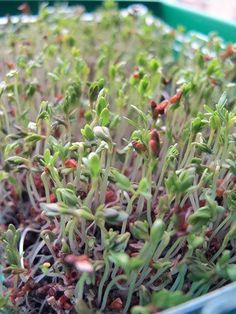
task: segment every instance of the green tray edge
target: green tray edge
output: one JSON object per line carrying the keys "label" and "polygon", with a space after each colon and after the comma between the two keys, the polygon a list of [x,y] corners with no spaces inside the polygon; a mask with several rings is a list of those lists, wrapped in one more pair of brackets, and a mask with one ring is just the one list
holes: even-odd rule
{"label": "green tray edge", "polygon": [[[120,7],[125,7],[131,4],[138,3],[143,3],[151,10],[153,14],[161,19],[169,25],[173,27],[183,26],[188,31],[195,31],[206,35],[212,32],[215,32],[227,42],[236,42],[236,22],[224,20],[210,16],[201,12],[197,11],[163,0],[138,0],[134,1],[126,0],[116,0]],[[78,4],[84,5],[88,11],[92,11],[99,6],[103,2],[100,0],[67,0],[52,1],[34,0],[23,1],[21,0],[2,0],[0,3],[0,16],[4,16],[7,14],[11,15],[20,13],[17,9],[20,4],[25,2],[29,3],[33,14],[37,14],[39,4],[45,2],[52,4],[58,2],[64,3],[67,2],[71,5]]]}

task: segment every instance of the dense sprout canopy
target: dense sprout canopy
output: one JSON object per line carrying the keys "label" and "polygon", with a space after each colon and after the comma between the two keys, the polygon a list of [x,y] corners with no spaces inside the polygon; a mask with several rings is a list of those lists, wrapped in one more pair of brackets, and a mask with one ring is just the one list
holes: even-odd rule
{"label": "dense sprout canopy", "polygon": [[[232,45],[226,45],[214,33],[205,39],[193,33],[185,34],[182,29],[172,29],[138,6],[120,12],[112,1],[106,1],[102,7],[92,14],[85,14],[82,7],[56,7],[52,9],[43,5],[36,20],[26,23],[22,15],[16,24],[11,18],[0,30],[1,43],[0,74],[0,312],[9,313],[116,313],[149,314],[178,304],[236,280],[236,226],[235,222],[236,198],[236,105],[236,48]],[[20,9],[30,15],[30,8],[26,5]]]}

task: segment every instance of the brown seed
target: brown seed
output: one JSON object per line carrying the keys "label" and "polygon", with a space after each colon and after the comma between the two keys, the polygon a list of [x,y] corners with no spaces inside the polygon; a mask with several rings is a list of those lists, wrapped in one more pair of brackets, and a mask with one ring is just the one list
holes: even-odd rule
{"label": "brown seed", "polygon": [[146,151],[146,146],[142,143],[139,141],[133,140],[132,143],[133,148],[137,151],[136,152],[140,153]]}
{"label": "brown seed", "polygon": [[87,255],[83,255],[77,256],[72,254],[65,256],[65,262],[69,264],[73,264],[76,268],[78,271],[85,272],[91,272],[93,271],[93,267],[90,261],[89,262],[89,257]]}
{"label": "brown seed", "polygon": [[123,303],[121,299],[122,298],[117,298],[110,304],[110,308],[113,310],[117,311],[121,311],[123,307]]}
{"label": "brown seed", "polygon": [[170,98],[170,103],[173,104],[177,104],[180,100],[182,96],[182,91],[178,91],[175,95]]}
{"label": "brown seed", "polygon": [[71,310],[72,308],[72,304],[70,304],[67,302],[65,303],[64,304],[64,309],[67,310]]}
{"label": "brown seed", "polygon": [[65,166],[68,168],[73,168],[73,169],[77,168],[77,161],[73,159],[69,159],[65,161]]}
{"label": "brown seed", "polygon": [[149,146],[152,153],[155,157],[158,157],[160,152],[160,140],[158,132],[154,129],[150,131],[150,137]]}
{"label": "brown seed", "polygon": [[116,201],[117,197],[115,192],[112,190],[108,190],[106,191],[105,200],[105,204],[106,204]]}
{"label": "brown seed", "polygon": [[133,73],[133,78],[135,79],[139,79],[140,77],[140,73],[137,71]]}

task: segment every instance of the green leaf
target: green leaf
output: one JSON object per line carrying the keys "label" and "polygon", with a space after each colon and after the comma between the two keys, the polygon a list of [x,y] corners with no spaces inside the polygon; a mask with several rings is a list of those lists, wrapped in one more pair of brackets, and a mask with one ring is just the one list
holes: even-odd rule
{"label": "green leaf", "polygon": [[97,115],[100,116],[100,115],[104,108],[105,109],[107,107],[107,103],[105,98],[102,96],[100,97],[99,97],[97,102],[96,109]]}
{"label": "green leaf", "polygon": [[109,128],[109,129],[116,128],[121,120],[121,117],[117,114],[118,115],[114,115],[113,118],[110,123]]}
{"label": "green leaf", "polygon": [[199,224],[203,225],[207,224],[207,223],[211,217],[211,214],[208,207],[206,206],[199,208],[196,212],[189,216],[188,221],[190,224],[194,225]]}
{"label": "green leaf", "polygon": [[151,301],[151,294],[149,290],[143,285],[141,285],[139,289],[139,296],[140,302],[139,300],[140,305],[144,306],[149,304]]}
{"label": "green leaf", "polygon": [[89,125],[87,123],[84,128],[85,129],[81,129],[81,134],[89,141],[95,140],[94,139],[94,135],[93,131]]}
{"label": "green leaf", "polygon": [[203,236],[199,236],[192,234],[190,234],[187,238],[189,248],[194,249],[195,249],[200,246],[204,243],[204,238]]}
{"label": "green leaf", "polygon": [[135,270],[139,268],[144,264],[144,260],[139,257],[140,256],[136,256],[131,258],[130,259],[130,264],[129,262],[130,269]]}
{"label": "green leaf", "polygon": [[5,161],[10,164],[17,165],[28,164],[29,162],[28,160],[22,157],[18,156],[14,156],[10,157]]}
{"label": "green leaf", "polygon": [[11,78],[17,76],[18,75],[18,71],[16,70],[12,70],[10,71],[6,74],[6,78],[7,77]]}
{"label": "green leaf", "polygon": [[37,134],[32,134],[34,133],[30,134],[26,137],[25,136],[25,141],[27,142],[31,142],[35,143],[43,139],[43,137]]}
{"label": "green leaf", "polygon": [[235,240],[236,238],[236,222],[232,223],[232,224],[229,231],[228,232],[224,237],[224,238],[222,246],[225,247],[230,240]]}
{"label": "green leaf", "polygon": [[216,129],[220,127],[221,125],[221,120],[217,112],[214,112],[210,118],[210,124],[211,128]]}
{"label": "green leaf", "polygon": [[221,96],[219,100],[217,105],[216,106],[217,109],[222,108],[226,105],[227,101],[227,94],[225,91]]}
{"label": "green leaf", "polygon": [[159,69],[160,65],[160,63],[156,58],[155,60],[154,58],[150,60],[149,63],[149,67],[151,71],[155,72]]}
{"label": "green leaf", "polygon": [[108,109],[106,108],[104,108],[101,113],[100,116],[100,124],[103,126],[105,126],[109,124],[110,117],[110,113]]}
{"label": "green leaf", "polygon": [[133,306],[131,309],[131,314],[151,314],[151,313],[145,306],[137,305],[138,306]]}
{"label": "green leaf", "polygon": [[92,215],[88,210],[82,209],[80,209],[76,211],[76,214],[82,218],[84,218],[86,220],[90,221],[94,221],[95,218],[94,215]]}
{"label": "green leaf", "polygon": [[[7,298],[5,297],[0,296],[0,309],[2,314],[4,314],[4,308],[7,304],[8,302]],[[7,314],[7,312],[5,312],[5,314]]]}
{"label": "green leaf", "polygon": [[122,222],[128,219],[128,215],[129,216],[125,211],[116,209],[117,208],[105,208],[103,212],[104,213],[104,217],[106,221],[106,222],[111,223],[115,223]]}
{"label": "green leaf", "polygon": [[90,153],[88,157],[88,161],[87,165],[89,170],[92,177],[94,178],[98,177],[99,173],[100,175],[101,168],[100,164],[100,160],[97,154],[93,152],[91,153]]}
{"label": "green leaf", "polygon": [[191,127],[192,132],[195,134],[201,131],[206,124],[206,122],[199,116],[198,116],[192,120]]}
{"label": "green leaf", "polygon": [[8,178],[8,173],[4,171],[0,171],[0,182]]}
{"label": "green leaf", "polygon": [[51,159],[51,157],[50,150],[48,149],[46,149],[44,153],[44,160],[46,164],[49,164]]}
{"label": "green leaf", "polygon": [[203,152],[208,154],[212,154],[212,150],[206,145],[208,144],[202,143],[195,143],[196,147],[201,151],[199,152]]}
{"label": "green leaf", "polygon": [[117,171],[118,170],[113,169],[112,172],[112,173],[117,184],[119,188],[123,189],[124,190],[130,190],[131,188],[131,183],[129,179],[124,175]]}
{"label": "green leaf", "polygon": [[115,265],[122,268],[126,271],[129,269],[129,257],[126,253],[122,252],[111,252],[109,258]]}
{"label": "green leaf", "polygon": [[64,203],[69,206],[76,206],[78,203],[78,199],[74,191],[68,188],[58,188],[57,190],[56,188],[56,193],[58,200],[60,200]]}
{"label": "green leaf", "polygon": [[101,80],[92,83],[89,88],[89,98],[91,102],[96,101],[100,91],[101,91],[104,86],[104,82],[105,83],[103,79],[99,79]]}
{"label": "green leaf", "polygon": [[59,81],[59,76],[57,74],[50,72],[48,74],[49,78],[50,77],[55,81]]}
{"label": "green leaf", "polygon": [[141,80],[138,87],[139,93],[142,95],[144,95],[147,91],[149,84],[149,80],[146,74]]}
{"label": "green leaf", "polygon": [[72,207],[71,208],[66,205],[67,204],[61,203],[41,203],[40,205],[41,209],[45,211],[46,215],[54,217],[55,216],[64,215],[68,215],[79,218],[83,218],[86,220],[90,221],[94,221],[95,218],[89,210],[88,208],[77,209]]}
{"label": "green leaf", "polygon": [[151,244],[153,242],[161,241],[159,240],[161,240],[165,230],[165,223],[160,219],[156,219],[151,228],[150,237]]}
{"label": "green leaf", "polygon": [[136,107],[137,106],[132,105],[131,106],[138,114],[141,120],[142,121],[146,123],[147,123],[147,115],[145,115],[145,113],[141,110]]}
{"label": "green leaf", "polygon": [[227,266],[227,270],[226,270],[230,280],[232,281],[236,281],[236,265],[231,264]]}
{"label": "green leaf", "polygon": [[180,291],[169,291],[165,289],[162,290],[158,292],[154,292],[152,296],[152,303],[156,308],[161,309],[166,309],[171,307],[176,306],[187,301],[190,297],[185,295]]}
{"label": "green leaf", "polygon": [[147,221],[140,221],[138,220],[133,223],[130,224],[130,230],[132,234],[136,239],[143,240],[148,240],[149,238],[149,225]]}
{"label": "green leaf", "polygon": [[3,82],[0,82],[0,97],[6,89],[7,85],[5,81],[1,81]]}
{"label": "green leaf", "polygon": [[150,183],[149,183],[147,178],[144,178],[139,182],[138,191],[141,195],[148,199],[150,199],[152,196],[150,192]]}

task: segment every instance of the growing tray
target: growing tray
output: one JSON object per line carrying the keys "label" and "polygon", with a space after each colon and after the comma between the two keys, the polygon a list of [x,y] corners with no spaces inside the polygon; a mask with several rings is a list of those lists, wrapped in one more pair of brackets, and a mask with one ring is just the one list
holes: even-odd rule
{"label": "growing tray", "polygon": [[[156,16],[172,27],[183,26],[188,31],[194,31],[206,35],[212,32],[216,33],[226,41],[224,42],[236,42],[236,23],[215,18],[202,13],[187,9],[171,3],[160,1],[151,0],[147,1],[142,1],[138,0],[134,1],[124,0],[118,0],[119,8],[125,8],[130,5],[140,3],[138,4],[143,4]],[[236,314],[236,283],[233,283],[221,288],[176,307],[162,312],[164,314]],[[45,1],[36,0],[28,1],[11,1],[0,1],[0,16],[15,15],[19,14],[18,8],[20,4],[27,2],[30,6],[32,15],[37,15],[40,4]],[[95,0],[79,1],[75,0],[73,1],[67,1],[68,5],[83,5],[86,9],[86,11],[91,12],[101,5],[103,1]],[[46,1],[51,5],[61,2],[61,3],[66,1]]]}
{"label": "growing tray", "polygon": [[[143,3],[154,15],[173,27],[176,27],[180,25],[184,26],[186,30],[199,32],[203,34],[208,34],[211,32],[215,32],[226,41],[232,42],[236,42],[236,23],[209,16],[200,12],[196,12],[178,5],[167,2],[169,1],[147,0],[138,0],[134,1],[124,0],[118,0],[119,7],[123,8],[136,3]],[[21,3],[27,2],[30,6],[33,14],[37,14],[40,3],[46,2],[41,0],[18,1],[4,0],[0,2],[0,16],[4,16],[8,14],[14,15],[19,13],[18,8]],[[53,5],[59,2],[63,3],[67,2],[70,5],[80,4],[84,6],[87,11],[92,11],[102,4],[102,0],[81,0],[83,1],[75,0],[57,0],[55,1],[46,1],[49,5]]]}

